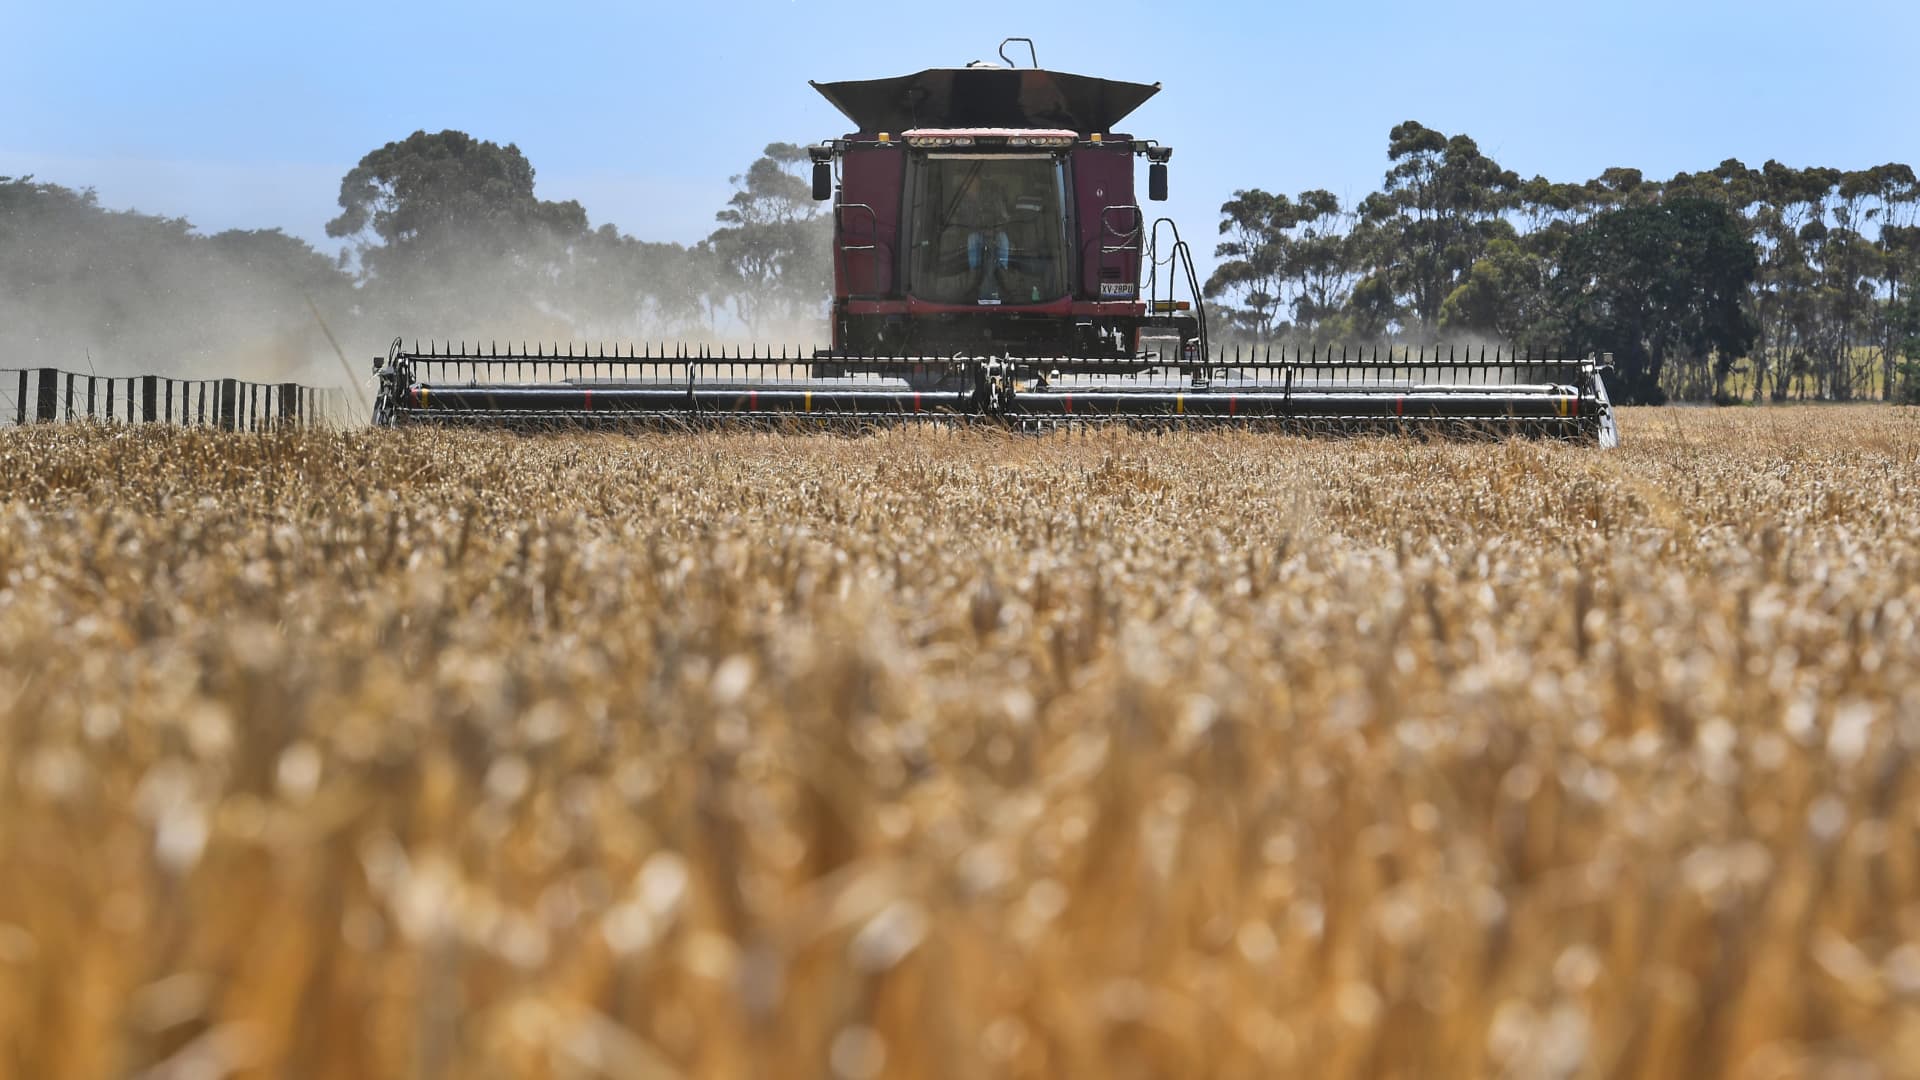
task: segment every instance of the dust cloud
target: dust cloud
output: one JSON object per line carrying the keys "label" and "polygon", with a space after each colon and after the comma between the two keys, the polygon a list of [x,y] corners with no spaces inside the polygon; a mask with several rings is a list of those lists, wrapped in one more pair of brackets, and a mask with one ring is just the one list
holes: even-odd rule
{"label": "dust cloud", "polygon": [[24,180],[0,179],[0,346],[6,367],[51,367],[106,376],[153,374],[183,378],[228,376],[264,381],[301,381],[336,384],[343,378],[307,300],[342,321],[349,316],[348,285],[332,261],[302,241],[274,230],[198,234],[185,220],[100,208],[90,194]]}
{"label": "dust cloud", "polygon": [[[0,368],[48,367],[103,376],[157,375],[186,379],[230,377],[262,382],[292,381],[343,390],[351,411],[364,416],[372,363],[394,340],[483,343],[503,349],[559,343],[680,343],[730,348],[757,343],[816,344],[826,335],[825,319],[804,311],[778,314],[734,283],[723,289],[709,250],[637,240],[607,226],[560,242],[503,248],[497,237],[455,234],[402,270],[373,275],[280,230],[198,232],[184,219],[103,208],[90,193],[24,179],[0,179]],[[759,310],[751,326],[741,312]]]}

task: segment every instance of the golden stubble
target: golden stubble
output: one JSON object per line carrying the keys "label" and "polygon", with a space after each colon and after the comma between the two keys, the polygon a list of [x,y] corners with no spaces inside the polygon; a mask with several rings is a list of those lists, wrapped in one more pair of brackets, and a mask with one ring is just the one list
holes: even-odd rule
{"label": "golden stubble", "polygon": [[1318,442],[1240,434],[553,435],[409,432],[221,433],[69,427],[0,431],[0,1074],[20,1076],[901,1076],[1920,1076],[1920,802],[1908,766],[1920,724],[1920,416],[1861,409],[1626,411],[1619,452],[1534,443]]}

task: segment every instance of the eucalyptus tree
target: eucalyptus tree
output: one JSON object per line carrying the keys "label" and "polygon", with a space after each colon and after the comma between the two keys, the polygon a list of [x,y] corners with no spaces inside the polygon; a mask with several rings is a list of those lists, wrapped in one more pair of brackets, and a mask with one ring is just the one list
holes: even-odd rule
{"label": "eucalyptus tree", "polygon": [[1622,402],[1656,403],[1666,398],[1662,376],[1670,360],[1693,365],[1712,364],[1710,378],[1715,386],[1722,385],[1733,364],[1752,346],[1756,330],[1745,303],[1758,265],[1755,250],[1742,222],[1723,202],[1692,196],[1608,210],[1580,227],[1569,240],[1554,285],[1554,301],[1566,323],[1566,343],[1576,351],[1611,351],[1618,366],[1614,385]]}
{"label": "eucalyptus tree", "polygon": [[808,159],[806,148],[790,143],[772,143],[744,172],[729,178],[736,188],[727,205],[715,215],[720,226],[705,241],[714,254],[737,315],[750,328],[763,331],[777,324],[796,324],[823,317],[831,286],[831,222],[813,199],[809,182],[799,172]]}
{"label": "eucalyptus tree", "polygon": [[1202,289],[1207,298],[1225,302],[1224,309],[1233,326],[1257,341],[1272,341],[1288,332],[1303,343],[1320,341],[1324,333],[1338,326],[1358,275],[1352,215],[1331,192],[1316,188],[1294,197],[1247,188],[1221,206],[1220,234],[1224,237],[1214,251],[1221,260]]}
{"label": "eucalyptus tree", "polygon": [[1389,134],[1388,156],[1391,163],[1382,190],[1367,197],[1360,205],[1360,218],[1376,233],[1374,274],[1424,337],[1431,337],[1439,324],[1445,301],[1463,282],[1493,239],[1514,236],[1514,227],[1503,217],[1521,183],[1517,175],[1483,154],[1472,139],[1464,135],[1448,136],[1411,120],[1395,126]]}

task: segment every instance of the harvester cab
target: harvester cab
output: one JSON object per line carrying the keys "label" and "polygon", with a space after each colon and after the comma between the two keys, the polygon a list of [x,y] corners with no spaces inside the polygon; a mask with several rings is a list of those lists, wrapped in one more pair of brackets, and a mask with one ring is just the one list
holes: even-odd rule
{"label": "harvester cab", "polygon": [[[1178,301],[1171,295],[1181,270],[1193,282],[1191,259],[1168,223],[1150,231],[1135,195],[1135,158],[1149,159],[1151,195],[1164,200],[1169,148],[1112,129],[1160,87],[1031,68],[976,64],[886,79],[812,84],[857,130],[812,148],[815,199],[832,198],[834,280],[831,319],[834,350],[859,354],[991,354],[1019,361],[1061,357],[1136,362],[1149,338],[1168,339],[1188,357],[1206,352],[1204,317],[1197,288]],[[1149,296],[1165,268],[1167,297]],[[1156,230],[1171,242],[1165,253],[1152,251]]]}
{"label": "harvester cab", "polygon": [[1616,437],[1599,361],[1457,354],[1451,349],[1320,350],[1307,355],[1212,348],[1195,263],[1169,218],[1148,219],[1136,198],[1136,165],[1146,160],[1148,202],[1166,199],[1170,147],[1114,129],[1160,86],[1042,69],[1007,59],[1000,64],[930,69],[901,77],[812,84],[855,130],[811,148],[813,197],[829,201],[834,290],[828,306],[831,345],[817,349],[596,346],[402,345],[376,361],[375,423],[581,424],[870,426],[900,421],[993,422],[1026,429],[1117,422],[1158,427],[1226,425],[1312,432],[1413,431],[1540,435],[1612,444]]}

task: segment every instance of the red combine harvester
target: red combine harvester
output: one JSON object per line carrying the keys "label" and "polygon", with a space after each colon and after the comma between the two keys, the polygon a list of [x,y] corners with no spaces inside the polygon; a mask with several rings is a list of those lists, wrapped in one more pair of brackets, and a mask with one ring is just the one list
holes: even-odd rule
{"label": "red combine harvester", "polygon": [[1617,437],[1598,362],[1399,348],[1284,353],[1212,350],[1191,255],[1169,218],[1148,222],[1135,197],[1135,158],[1146,158],[1149,201],[1165,200],[1171,147],[1112,130],[1160,86],[1042,70],[982,64],[884,79],[812,84],[857,130],[811,148],[814,198],[832,201],[834,281],[829,349],[725,350],[568,345],[520,351],[445,345],[405,349],[399,340],[377,364],[376,423],[558,424],[768,422],[804,426],[850,420],[862,426],[899,421],[992,421],[1027,427],[1121,421],[1154,426],[1225,424],[1309,431],[1402,431],[1525,433],[1614,444]]}
{"label": "red combine harvester", "polygon": [[[1144,334],[1172,338],[1185,360],[1197,360],[1206,347],[1191,267],[1168,220],[1157,224],[1174,243],[1169,267],[1186,270],[1189,300],[1173,300],[1174,274],[1168,274],[1164,299],[1141,276],[1143,256],[1150,240],[1134,190],[1136,155],[1149,161],[1149,199],[1165,200],[1170,148],[1112,130],[1160,87],[1040,70],[975,65],[881,80],[812,84],[856,126],[856,132],[813,148],[815,199],[835,198],[835,293],[832,320],[835,350],[866,354],[977,354],[1021,359],[1054,358],[1118,360],[1135,370]],[[831,171],[839,164],[838,192]]]}

